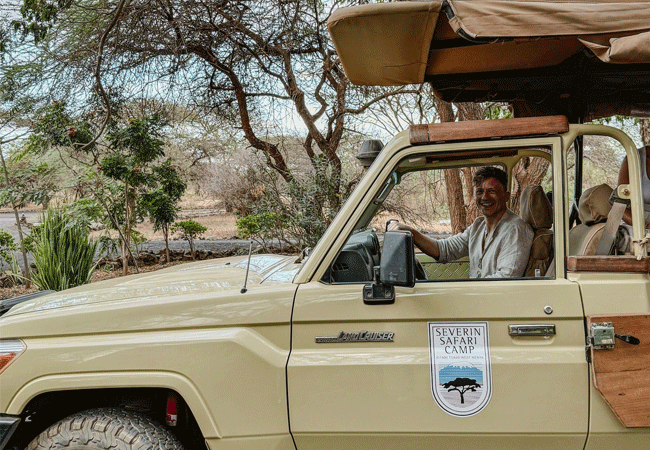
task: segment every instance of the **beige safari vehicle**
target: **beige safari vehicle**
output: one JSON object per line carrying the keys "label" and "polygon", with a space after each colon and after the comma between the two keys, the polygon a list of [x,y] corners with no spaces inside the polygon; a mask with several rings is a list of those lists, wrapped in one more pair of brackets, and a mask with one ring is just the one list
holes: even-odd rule
{"label": "beige safari vehicle", "polygon": [[[643,108],[649,88],[635,83],[648,69],[649,6],[627,2],[604,4],[553,2],[448,2],[374,4],[337,11],[330,20],[330,29],[343,64],[353,82],[384,85],[428,81],[444,96],[475,102],[487,96],[515,104],[515,112],[543,109],[561,114],[500,120],[416,125],[394,137],[381,151],[316,247],[300,256],[258,255],[187,264],[155,272],[96,283],[57,293],[13,299],[0,304],[0,449],[428,449],[432,448],[549,449],[647,449],[650,441],[650,262],[645,229],[639,155],[632,140],[621,131],[602,125],[569,124],[568,116],[577,120],[615,108]],[[443,264],[414,251],[409,232],[383,232],[397,205],[423,203],[439,224],[447,223],[445,171],[458,168],[462,174],[485,164],[503,168],[510,176],[511,206],[536,230],[526,274],[518,279],[469,279],[466,259]],[[582,186],[582,138],[593,135],[608,139],[627,155],[631,181],[621,186]],[[642,49],[625,59],[613,48],[630,41]],[[582,85],[572,71],[584,66],[597,85]],[[466,71],[455,50],[486,66]],[[536,182],[524,185],[516,176],[535,166]],[[502,54],[483,60],[489,40]],[[633,225],[621,225],[621,213],[630,207]],[[564,20],[567,34],[552,33],[561,27],[553,18]],[[475,32],[473,22],[479,22],[487,31]]]}

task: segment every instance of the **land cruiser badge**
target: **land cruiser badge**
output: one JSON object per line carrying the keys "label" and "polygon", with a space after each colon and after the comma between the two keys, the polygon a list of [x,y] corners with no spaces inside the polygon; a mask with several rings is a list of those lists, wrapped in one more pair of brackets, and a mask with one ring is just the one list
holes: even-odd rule
{"label": "land cruiser badge", "polygon": [[429,334],[432,392],[435,400],[444,411],[451,415],[459,417],[467,417],[479,413],[489,402],[491,395],[491,365],[489,349],[488,324],[484,322],[458,323],[459,322],[437,323],[431,322],[429,326]]}
{"label": "land cruiser badge", "polygon": [[349,333],[349,332],[340,331],[337,336],[323,337],[315,337],[315,343],[341,343],[364,342],[393,342],[394,332],[370,332],[366,331],[354,332]]}

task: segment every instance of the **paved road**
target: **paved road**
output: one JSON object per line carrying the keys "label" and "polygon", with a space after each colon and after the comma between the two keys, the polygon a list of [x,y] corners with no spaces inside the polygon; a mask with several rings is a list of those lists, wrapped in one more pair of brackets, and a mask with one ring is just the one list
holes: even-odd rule
{"label": "paved road", "polygon": [[[16,225],[14,213],[12,212],[2,212],[0,215],[0,229],[9,232],[13,236],[16,241],[18,241],[18,229]],[[38,212],[22,212],[18,214],[25,217],[28,223],[36,223],[40,222],[42,213],[37,211]],[[22,226],[24,233],[26,227]]]}
{"label": "paved road", "polygon": [[[12,235],[16,243],[19,243],[19,237],[18,228],[16,224],[15,216],[13,212],[0,212],[0,230],[6,231]],[[27,222],[32,224],[37,223],[41,220],[42,213],[37,211],[38,212],[20,212],[19,216],[24,216]],[[22,270],[23,264],[23,260],[21,252],[15,252],[16,259]],[[24,234],[28,234],[30,229],[23,224],[21,227]],[[7,269],[8,267],[3,261],[0,265],[1,269]],[[27,256],[30,263],[32,262],[31,254]]]}
{"label": "paved road", "polygon": [[[249,241],[245,240],[227,240],[199,240],[195,241],[195,248],[200,251],[226,251],[235,248],[244,251],[248,250],[249,246]],[[11,213],[0,213],[0,229],[9,232],[14,238],[17,243],[19,237],[14,215],[12,211]],[[142,251],[150,251],[156,253],[165,248],[164,240],[154,240],[143,243],[141,247]],[[170,240],[169,245],[171,250],[178,250],[189,251],[189,244],[184,240]],[[41,212],[26,212],[20,213],[21,217],[24,214],[28,223],[34,224],[39,222],[41,217]],[[23,266],[21,252],[16,252],[16,258],[22,268]],[[29,229],[23,226],[23,233],[29,233]],[[28,254],[30,264],[34,260]],[[254,250],[258,245],[254,244]]]}

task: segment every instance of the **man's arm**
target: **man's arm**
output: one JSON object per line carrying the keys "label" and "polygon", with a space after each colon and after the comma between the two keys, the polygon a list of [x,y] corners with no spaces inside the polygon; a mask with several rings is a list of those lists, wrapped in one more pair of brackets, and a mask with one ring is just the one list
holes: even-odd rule
{"label": "man's arm", "polygon": [[411,232],[413,236],[415,245],[426,254],[438,260],[440,256],[439,248],[436,240],[429,238],[410,226],[397,222],[391,222],[388,227],[388,231],[403,230]]}

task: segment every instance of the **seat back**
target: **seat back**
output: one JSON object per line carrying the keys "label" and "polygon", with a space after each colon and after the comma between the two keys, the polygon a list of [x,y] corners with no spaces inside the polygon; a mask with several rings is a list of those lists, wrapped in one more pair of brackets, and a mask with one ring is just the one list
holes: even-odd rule
{"label": "seat back", "polygon": [[532,277],[536,275],[536,270],[545,276],[552,260],[553,254],[553,232],[551,229],[553,221],[552,206],[548,198],[545,194],[541,186],[535,185],[528,185],[522,191],[520,202],[520,215],[522,219],[529,223],[535,232],[528,262],[524,275],[527,277]]}
{"label": "seat back", "polygon": [[582,224],[576,226],[569,231],[569,255],[595,255],[597,247],[601,237],[607,221],[607,216],[611,208],[609,198],[613,190],[608,184],[602,184],[590,188],[584,191],[581,196],[579,202],[579,217]]}

